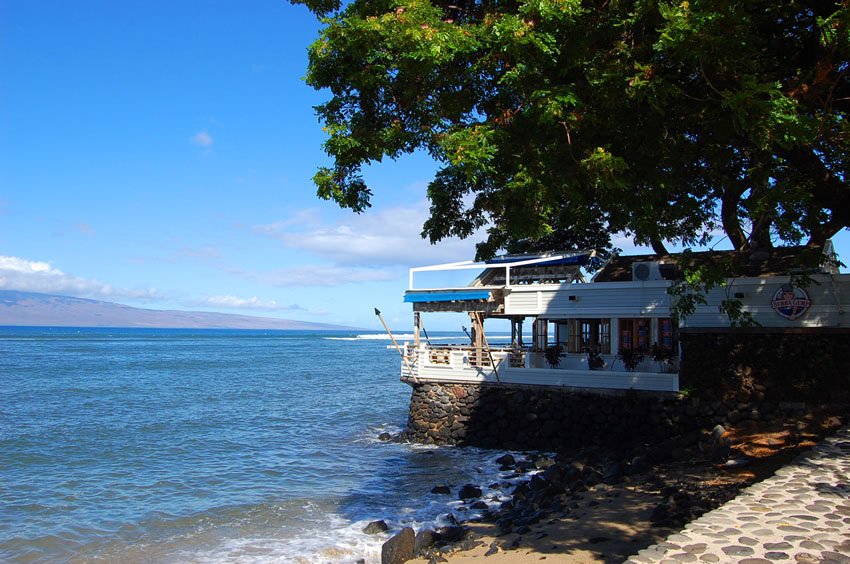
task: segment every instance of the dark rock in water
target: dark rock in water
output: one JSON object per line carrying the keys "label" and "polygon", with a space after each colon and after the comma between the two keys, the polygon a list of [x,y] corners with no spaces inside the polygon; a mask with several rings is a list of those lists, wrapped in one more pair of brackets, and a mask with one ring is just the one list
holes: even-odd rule
{"label": "dark rock in water", "polygon": [[436,494],[450,494],[451,492],[450,488],[447,486],[443,485],[439,485],[431,489],[431,493]]}
{"label": "dark rock in water", "polygon": [[397,534],[391,538],[382,545],[381,556],[381,564],[402,564],[414,557],[414,551],[415,535],[413,529],[409,527],[405,527]]}
{"label": "dark rock in water", "polygon": [[554,460],[547,456],[541,456],[535,460],[534,464],[535,468],[540,469],[545,469],[555,464]]}
{"label": "dark rock in water", "polygon": [[494,461],[502,466],[513,466],[515,463],[515,459],[511,454],[506,454],[498,458]]}
{"label": "dark rock in water", "polygon": [[564,479],[563,472],[561,468],[557,465],[552,465],[545,469],[541,476],[546,480],[550,482],[557,483],[563,483]]}
{"label": "dark rock in water", "polygon": [[392,436],[391,434],[387,432],[382,432],[384,433],[379,434],[378,439],[381,441],[386,442],[392,440]]}
{"label": "dark rock in water", "polygon": [[414,556],[417,557],[421,556],[429,549],[441,540],[441,535],[433,530],[427,529],[421,531],[415,535],[414,542]]}
{"label": "dark rock in water", "polygon": [[486,502],[482,501],[477,501],[470,506],[471,509],[481,510],[485,510],[489,508]]}
{"label": "dark rock in water", "polygon": [[440,542],[453,543],[463,540],[467,532],[466,528],[459,526],[449,526],[440,528],[436,531],[440,536]]}
{"label": "dark rock in water", "polygon": [[455,526],[459,526],[459,523],[456,518],[452,513],[449,513],[445,515],[445,519],[450,523]]}
{"label": "dark rock in water", "polygon": [[482,490],[478,487],[472,484],[466,484],[460,488],[459,493],[459,499],[468,499],[480,497],[482,494]]}
{"label": "dark rock in water", "polygon": [[532,491],[539,491],[545,489],[550,484],[546,480],[542,478],[538,475],[532,477],[529,483],[529,489]]}
{"label": "dark rock in water", "polygon": [[381,520],[377,520],[369,523],[362,531],[367,534],[376,534],[384,532],[388,530],[388,527],[385,521]]}

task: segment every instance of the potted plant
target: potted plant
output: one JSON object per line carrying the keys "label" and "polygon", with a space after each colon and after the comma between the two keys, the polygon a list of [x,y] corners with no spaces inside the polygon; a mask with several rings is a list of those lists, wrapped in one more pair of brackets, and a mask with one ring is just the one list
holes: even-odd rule
{"label": "potted plant", "polygon": [[587,365],[589,370],[602,370],[605,365],[605,361],[597,350],[588,348],[586,349],[587,359]]}
{"label": "potted plant", "polygon": [[644,354],[640,350],[632,349],[622,349],[617,353],[617,358],[621,360],[624,366],[628,372],[633,372],[638,365],[644,360]]}
{"label": "potted plant", "polygon": [[663,371],[672,367],[674,355],[672,349],[658,343],[654,343],[651,349],[650,353],[653,360],[658,363],[660,371]]}
{"label": "potted plant", "polygon": [[560,365],[561,359],[564,355],[560,346],[556,345],[548,346],[544,351],[544,356],[547,363],[552,369],[556,368]]}

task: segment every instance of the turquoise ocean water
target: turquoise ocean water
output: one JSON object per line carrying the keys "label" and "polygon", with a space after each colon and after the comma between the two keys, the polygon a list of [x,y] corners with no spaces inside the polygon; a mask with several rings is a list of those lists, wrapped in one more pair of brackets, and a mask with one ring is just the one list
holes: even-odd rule
{"label": "turquoise ocean water", "polygon": [[366,536],[360,529],[370,520],[385,519],[393,529],[439,523],[447,512],[468,516],[456,501],[429,492],[437,484],[489,483],[498,477],[497,452],[384,443],[376,439],[381,432],[400,432],[406,421],[410,388],[399,381],[399,357],[381,334],[269,331],[34,328],[0,328],[0,562],[334,562],[380,562],[380,545],[388,536]]}

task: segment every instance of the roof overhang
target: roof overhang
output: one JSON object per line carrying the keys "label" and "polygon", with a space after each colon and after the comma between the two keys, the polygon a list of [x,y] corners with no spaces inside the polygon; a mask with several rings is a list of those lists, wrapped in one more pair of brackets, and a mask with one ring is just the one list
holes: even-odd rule
{"label": "roof overhang", "polygon": [[407,303],[428,303],[447,302],[489,300],[492,296],[490,290],[473,289],[475,290],[458,290],[436,291],[409,291],[405,293],[403,301]]}

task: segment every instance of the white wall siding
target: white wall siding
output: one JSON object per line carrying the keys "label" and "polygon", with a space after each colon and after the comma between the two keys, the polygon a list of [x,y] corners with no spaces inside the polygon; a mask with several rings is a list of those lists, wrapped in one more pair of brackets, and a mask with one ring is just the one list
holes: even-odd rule
{"label": "white wall siding", "polygon": [[[638,317],[642,316],[663,317],[670,317],[670,298],[667,293],[669,281],[651,281],[653,282],[598,283],[559,285],[514,286],[506,293],[505,304],[505,314],[512,315],[541,316],[549,319],[593,317]],[[569,296],[575,296],[575,300],[570,300]]]}
{"label": "white wall siding", "polygon": [[[572,318],[584,318],[670,317],[671,297],[666,293],[671,283],[666,281],[616,282],[558,285],[515,286],[505,293],[505,315],[538,316],[549,319]],[[726,298],[734,299],[735,293],[742,293],[744,310],[750,312],[756,321],[766,327],[827,327],[850,326],[850,273],[832,276],[816,275],[806,289],[812,304],[806,313],[794,320],[786,319],[773,310],[771,302],[777,290],[790,281],[788,276],[765,278],[744,278],[732,279],[727,287],[714,289],[707,296],[707,304],[698,307],[696,312],[687,318],[684,327],[721,327],[730,325],[727,315],[718,309]],[[569,296],[575,296],[575,300],[569,300]]]}
{"label": "white wall siding", "polygon": [[744,278],[732,280],[728,287],[715,289],[707,295],[707,303],[686,319],[683,325],[687,327],[722,327],[729,326],[730,322],[727,315],[718,309],[725,299],[735,299],[735,293],[743,293],[741,300],[744,311],[749,312],[758,323],[765,327],[843,327],[850,326],[850,275],[843,274],[831,277],[824,275],[814,276],[811,284],[805,288],[811,302],[809,309],[801,316],[793,320],[781,316],[772,308],[771,303],[776,292],[791,279],[787,276],[766,278]]}

